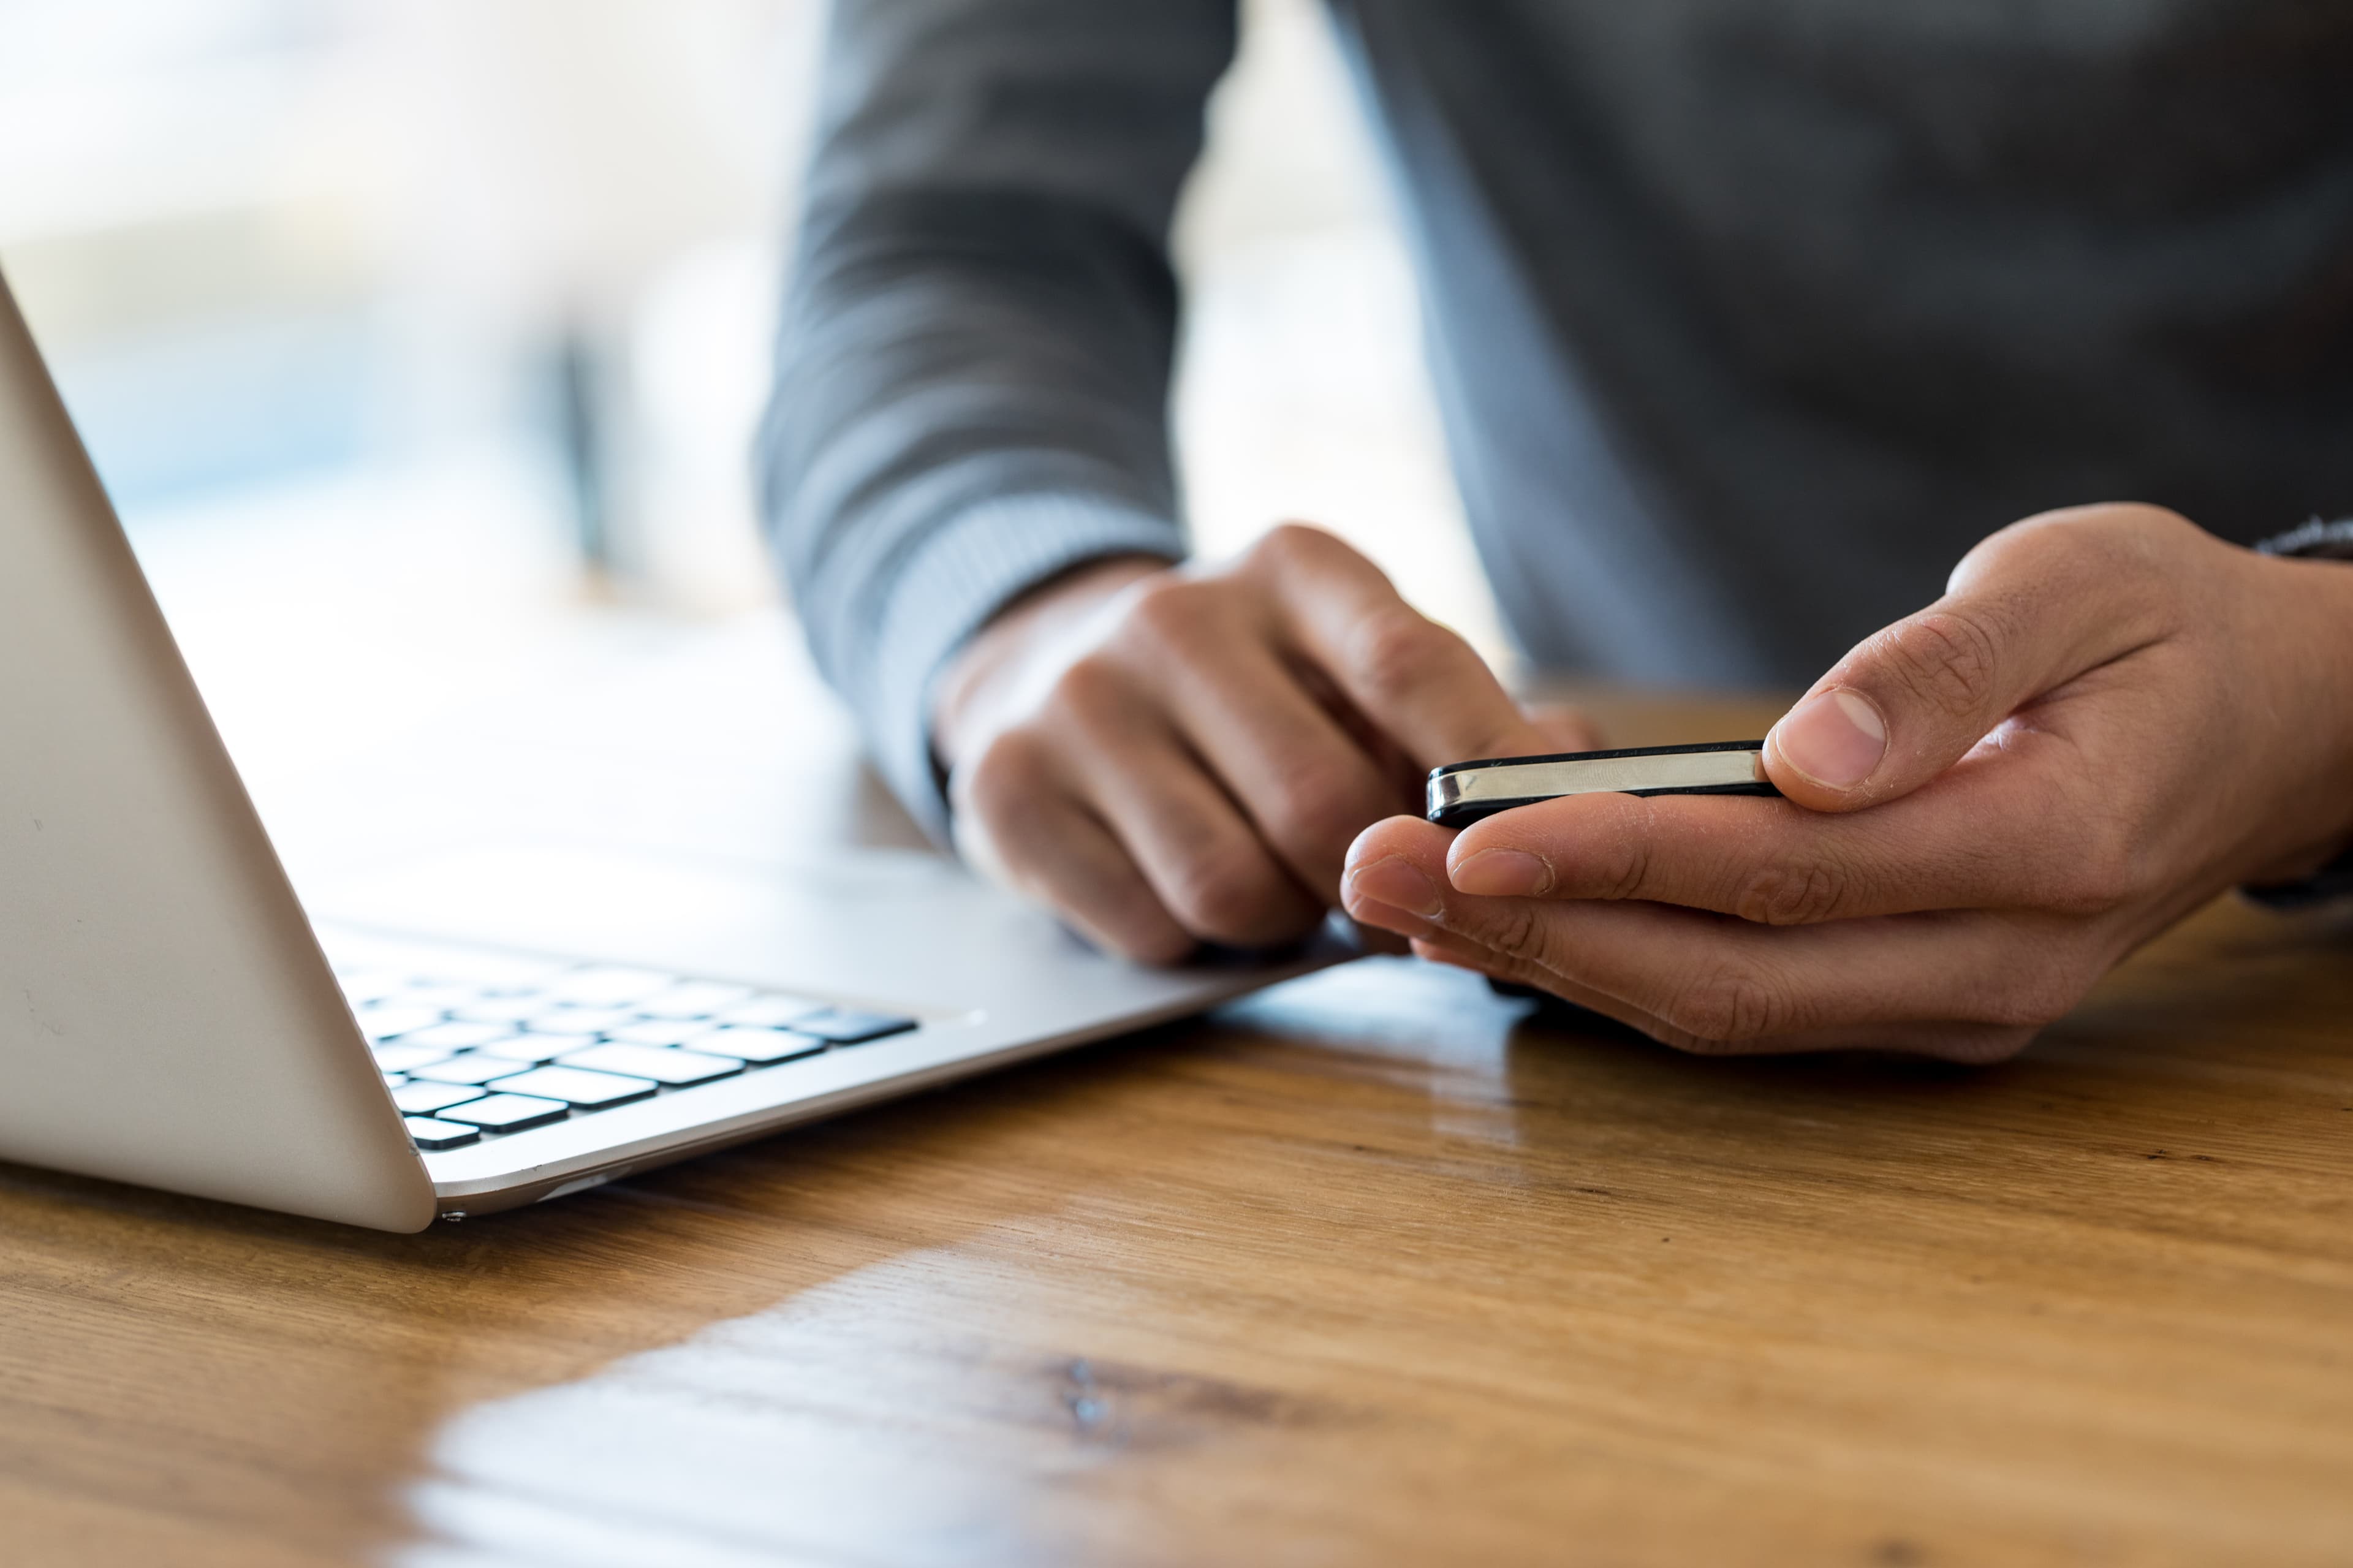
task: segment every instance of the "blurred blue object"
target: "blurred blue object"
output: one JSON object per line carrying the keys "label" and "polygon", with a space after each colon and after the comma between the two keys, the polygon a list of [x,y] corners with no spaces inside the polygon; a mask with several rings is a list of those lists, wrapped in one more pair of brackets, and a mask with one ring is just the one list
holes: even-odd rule
{"label": "blurred blue object", "polygon": [[202,319],[114,341],[79,343],[57,363],[58,381],[111,495],[125,508],[347,466],[360,459],[366,447],[376,372],[370,321],[358,311]]}

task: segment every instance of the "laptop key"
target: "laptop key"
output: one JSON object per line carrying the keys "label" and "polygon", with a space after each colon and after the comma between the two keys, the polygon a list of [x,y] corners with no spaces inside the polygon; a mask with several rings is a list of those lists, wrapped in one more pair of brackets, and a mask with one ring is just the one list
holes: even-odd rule
{"label": "laptop key", "polygon": [[830,1048],[826,1041],[786,1029],[728,1026],[704,1037],[697,1043],[709,1050],[740,1058],[757,1065],[769,1065],[820,1054]]}
{"label": "laptop key", "polygon": [[505,1025],[470,1022],[448,1022],[409,1032],[402,1037],[402,1044],[439,1047],[447,1053],[493,1045],[512,1037],[517,1032]]}
{"label": "laptop key", "polygon": [[393,1073],[406,1072],[419,1067],[448,1058],[452,1052],[433,1047],[395,1043],[372,1047],[372,1055],[380,1070]]}
{"label": "laptop key", "polygon": [[420,1148],[430,1151],[455,1148],[479,1141],[481,1132],[479,1128],[427,1117],[409,1117],[405,1119],[405,1124],[414,1142]]}
{"label": "laptop key", "polygon": [[725,1009],[741,1005],[754,996],[751,987],[713,982],[683,982],[633,1004],[637,1012],[644,1017],[678,1020],[706,1019]]}
{"label": "laptop key", "polygon": [[480,1098],[484,1091],[468,1085],[412,1081],[391,1089],[393,1100],[399,1110],[410,1115],[434,1115],[450,1107]]}
{"label": "laptop key", "polygon": [[400,1005],[387,1005],[362,1009],[355,1016],[364,1033],[373,1041],[385,1041],[440,1022],[442,1016],[440,1010]]}
{"label": "laptop key", "polygon": [[795,1031],[811,1035],[835,1045],[854,1045],[912,1030],[918,1026],[917,1019],[901,1016],[878,1014],[840,1007],[832,1007],[796,1019],[790,1026]]}
{"label": "laptop key", "polygon": [[591,966],[576,969],[555,978],[546,988],[548,995],[558,1001],[597,1006],[614,1006],[632,1003],[676,985],[678,976],[657,971],[615,966]]}
{"label": "laptop key", "polygon": [[791,1024],[796,1019],[824,1010],[824,1005],[811,999],[781,994],[764,994],[728,1009],[719,1016],[722,1023],[770,1027]]}
{"label": "laptop key", "polygon": [[565,1101],[575,1108],[594,1110],[654,1096],[659,1086],[651,1080],[562,1066],[538,1068],[494,1081],[491,1087],[501,1093],[532,1095]]}
{"label": "laptop key", "polygon": [[442,1114],[447,1119],[470,1123],[491,1131],[512,1131],[565,1119],[569,1113],[569,1107],[563,1101],[516,1094],[496,1093],[453,1107]]}
{"label": "laptop key", "polygon": [[543,994],[527,994],[483,998],[453,1008],[449,1016],[460,1022],[519,1026],[547,1009],[549,1004]]}
{"label": "laptop key", "polygon": [[455,1084],[479,1085],[531,1068],[532,1063],[488,1052],[470,1052],[410,1070],[411,1080]]}
{"label": "laptop key", "polygon": [[387,1005],[429,1008],[438,1014],[478,999],[480,994],[474,986],[436,982],[411,984],[393,998],[387,999]]}
{"label": "laptop key", "polygon": [[396,973],[382,971],[355,971],[347,973],[338,970],[338,982],[351,1005],[356,1007],[368,1005],[396,995],[406,984],[406,978]]}
{"label": "laptop key", "polygon": [[686,1045],[711,1032],[713,1025],[701,1020],[649,1019],[607,1030],[611,1040],[627,1044],[661,1047]]}
{"label": "laptop key", "polygon": [[553,1006],[540,1012],[530,1020],[529,1027],[536,1031],[553,1034],[597,1035],[637,1020],[638,1015],[627,1007],[597,1008],[569,1006]]}
{"label": "laptop key", "polygon": [[527,1031],[500,1041],[486,1048],[497,1055],[534,1065],[546,1062],[569,1052],[587,1047],[598,1042],[596,1036],[572,1034],[557,1035]]}
{"label": "laptop key", "polygon": [[743,1072],[745,1064],[741,1058],[716,1056],[689,1050],[624,1044],[605,1044],[561,1058],[562,1065],[643,1078],[673,1086],[697,1084]]}
{"label": "laptop key", "polygon": [[469,949],[462,952],[439,952],[430,966],[436,982],[468,984],[481,994],[501,994],[537,990],[556,979],[572,967],[563,962],[513,956]]}

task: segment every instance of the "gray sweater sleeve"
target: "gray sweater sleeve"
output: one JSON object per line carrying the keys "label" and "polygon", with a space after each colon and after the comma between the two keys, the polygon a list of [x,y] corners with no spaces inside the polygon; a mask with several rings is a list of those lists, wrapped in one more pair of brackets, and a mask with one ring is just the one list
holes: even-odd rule
{"label": "gray sweater sleeve", "polygon": [[759,449],[762,510],[819,668],[854,710],[874,756],[899,795],[935,836],[946,827],[927,735],[929,694],[944,662],[1009,598],[1067,566],[1113,553],[1183,554],[1166,417],[1177,302],[1165,237],[1180,184],[1199,152],[1205,100],[1235,48],[1234,0],[837,0],[830,23],[819,123],[783,317],[775,393]]}

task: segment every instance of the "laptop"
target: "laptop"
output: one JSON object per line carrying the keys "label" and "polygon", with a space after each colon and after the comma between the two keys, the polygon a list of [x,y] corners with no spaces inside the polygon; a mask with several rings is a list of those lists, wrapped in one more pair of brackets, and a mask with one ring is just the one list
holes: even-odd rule
{"label": "laptop", "polygon": [[1335,933],[1275,963],[1237,962],[1146,971],[1090,950],[1044,914],[975,879],[946,857],[846,846],[820,865],[766,871],[663,856],[516,845],[394,866],[319,912],[301,904],[211,721],[5,280],[0,278],[0,1159],[385,1230],[406,1231],[576,1193],[620,1176],[849,1109],[1191,1013],[1351,954]]}

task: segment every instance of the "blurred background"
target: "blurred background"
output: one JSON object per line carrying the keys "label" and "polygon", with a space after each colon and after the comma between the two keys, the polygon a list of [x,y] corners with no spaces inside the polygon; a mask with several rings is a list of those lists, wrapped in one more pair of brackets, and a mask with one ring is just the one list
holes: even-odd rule
{"label": "blurred background", "polygon": [[[749,438],[765,392],[779,263],[813,100],[823,0],[0,0],[0,256],[233,748],[265,797],[269,781],[381,752],[457,710],[491,720],[603,660],[617,670],[697,630],[790,644],[750,509]],[[1422,374],[1413,290],[1353,95],[1315,0],[1250,0],[1243,58],[1213,104],[1211,150],[1186,198],[1177,236],[1190,298],[1176,426],[1198,543],[1222,554],[1283,517],[1318,520],[1359,542],[1422,606],[1500,657],[1503,640],[1459,515]]]}

